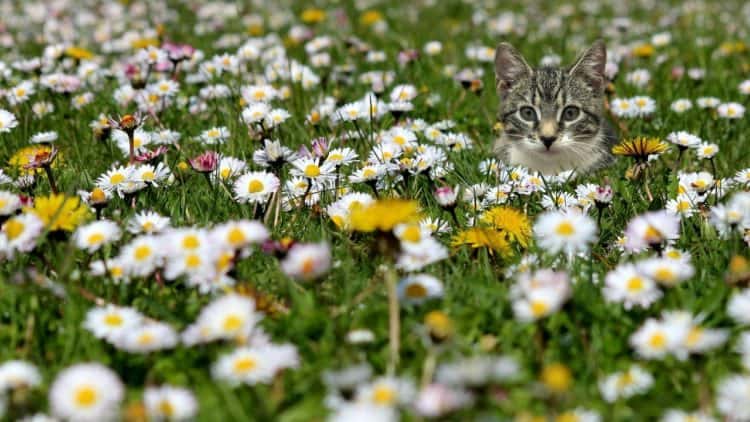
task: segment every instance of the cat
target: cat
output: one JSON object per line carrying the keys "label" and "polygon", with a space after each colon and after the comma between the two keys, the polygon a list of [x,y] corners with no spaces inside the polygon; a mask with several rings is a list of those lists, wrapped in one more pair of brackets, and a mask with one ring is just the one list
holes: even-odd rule
{"label": "cat", "polygon": [[498,117],[503,126],[503,132],[495,145],[495,152],[502,161],[511,165],[520,165],[547,175],[573,170],[579,173],[588,173],[608,165],[614,160],[610,148],[617,143],[617,135],[604,115],[605,88],[607,81],[604,71],[606,62],[606,47],[600,39],[583,53],[570,68],[551,67],[531,68],[519,52],[507,43],[500,43],[495,52],[495,62],[496,86],[500,101]]}

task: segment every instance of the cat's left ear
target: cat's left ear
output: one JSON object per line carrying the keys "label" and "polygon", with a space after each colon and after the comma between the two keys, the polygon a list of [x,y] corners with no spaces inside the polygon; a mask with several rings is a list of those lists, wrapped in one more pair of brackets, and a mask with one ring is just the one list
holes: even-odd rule
{"label": "cat's left ear", "polygon": [[569,77],[578,77],[584,79],[592,88],[596,92],[602,92],[606,84],[605,68],[606,62],[606,48],[603,40],[599,39],[591,47],[581,54],[574,64],[569,68]]}

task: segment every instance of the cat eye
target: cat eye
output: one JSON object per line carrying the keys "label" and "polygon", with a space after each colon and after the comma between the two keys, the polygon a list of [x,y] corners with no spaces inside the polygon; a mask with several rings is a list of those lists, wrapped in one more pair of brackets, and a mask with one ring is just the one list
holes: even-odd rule
{"label": "cat eye", "polygon": [[578,117],[580,113],[580,109],[578,107],[572,106],[568,106],[563,110],[562,117],[563,121],[570,121],[574,120]]}
{"label": "cat eye", "polygon": [[537,117],[536,112],[533,108],[528,106],[525,106],[520,108],[519,113],[521,118],[526,121],[533,122],[537,120]]}

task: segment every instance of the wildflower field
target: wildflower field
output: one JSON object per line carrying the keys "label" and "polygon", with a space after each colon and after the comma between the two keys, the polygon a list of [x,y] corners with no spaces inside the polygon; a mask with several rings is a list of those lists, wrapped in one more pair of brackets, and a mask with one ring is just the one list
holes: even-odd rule
{"label": "wildflower field", "polygon": [[[191,420],[214,421],[652,421],[750,421],[750,137],[745,105],[750,97],[749,4],[740,1],[510,2],[459,0],[248,1],[0,1],[0,355],[0,419],[30,421]],[[567,67],[599,38],[606,46],[604,116],[619,134],[612,164],[595,171],[546,174],[508,163],[498,155],[494,143],[506,130],[497,112],[496,45],[510,42],[533,66]]]}

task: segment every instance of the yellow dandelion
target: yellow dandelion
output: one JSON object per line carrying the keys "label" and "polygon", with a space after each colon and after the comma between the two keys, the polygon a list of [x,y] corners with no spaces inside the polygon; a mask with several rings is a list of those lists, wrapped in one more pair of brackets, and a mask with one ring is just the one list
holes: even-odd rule
{"label": "yellow dandelion", "polygon": [[447,314],[439,310],[435,310],[430,312],[425,316],[424,323],[433,339],[444,340],[453,334],[454,330],[453,322]]}
{"label": "yellow dandelion", "polygon": [[532,233],[531,225],[527,216],[523,213],[513,208],[501,206],[497,206],[485,212],[481,215],[480,220],[495,229],[504,232],[510,241],[519,243],[522,247],[527,247]]}
{"label": "yellow dandelion", "polygon": [[258,23],[256,23],[248,26],[247,31],[249,35],[254,36],[259,36],[263,35],[264,31],[264,29],[262,25]]}
{"label": "yellow dandelion", "polygon": [[642,58],[646,58],[650,57],[654,54],[655,50],[654,46],[648,43],[637,45],[637,46],[633,48],[632,52],[634,56]]}
{"label": "yellow dandelion", "polygon": [[131,47],[133,50],[137,50],[146,48],[150,46],[157,47],[161,44],[157,38],[136,38],[131,43]]}
{"label": "yellow dandelion", "polygon": [[498,253],[502,256],[508,256],[512,254],[511,246],[507,239],[505,234],[494,229],[490,228],[477,227],[473,227],[461,231],[455,235],[451,241],[452,247],[460,247],[466,245],[475,249],[482,248],[487,248],[491,254]]}
{"label": "yellow dandelion", "polygon": [[562,393],[568,390],[572,382],[572,377],[570,369],[565,365],[558,363],[554,363],[544,367],[541,374],[541,382],[551,391],[557,393]]}
{"label": "yellow dandelion", "polygon": [[626,140],[617,145],[612,148],[612,154],[630,157],[640,162],[646,162],[650,155],[657,155],[667,151],[669,145],[657,138],[638,137],[632,139]]}
{"label": "yellow dandelion", "polygon": [[747,48],[746,44],[741,41],[728,41],[721,44],[719,48],[720,52],[724,55],[729,55],[741,53],[745,52]]}
{"label": "yellow dandelion", "polygon": [[370,26],[378,22],[383,20],[383,15],[378,11],[374,10],[370,10],[363,13],[360,17],[360,23],[365,26]]}
{"label": "yellow dandelion", "polygon": [[25,211],[34,213],[43,221],[47,229],[51,231],[72,231],[89,217],[90,213],[87,207],[82,204],[79,197],[67,197],[62,194],[52,194],[47,196],[35,198],[33,207],[27,207]]}
{"label": "yellow dandelion", "polygon": [[[53,147],[50,145],[32,145],[20,149],[12,155],[8,162],[13,167],[17,170],[20,175],[31,175],[43,172],[42,167],[30,168],[24,168],[30,163],[39,157],[43,157],[51,155],[53,151]],[[56,168],[62,161],[62,154],[58,151],[54,161],[53,160],[50,166],[52,168]]]}
{"label": "yellow dandelion", "polygon": [[314,8],[310,8],[303,11],[301,15],[301,20],[305,23],[310,24],[314,23],[318,23],[326,19],[326,13],[321,9]]}
{"label": "yellow dandelion", "polygon": [[417,222],[420,218],[419,207],[417,201],[402,199],[381,199],[365,206],[356,206],[352,208],[350,218],[350,226],[353,231],[370,232],[377,230],[384,232],[389,232],[398,224]]}
{"label": "yellow dandelion", "polygon": [[77,60],[89,60],[93,58],[94,54],[90,51],[84,48],[75,46],[71,46],[66,49],[65,53],[67,56]]}

